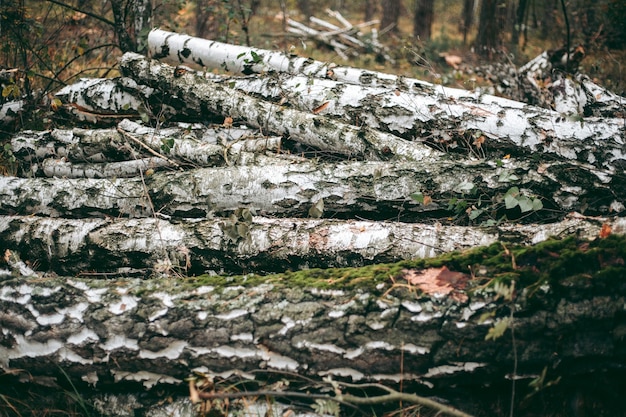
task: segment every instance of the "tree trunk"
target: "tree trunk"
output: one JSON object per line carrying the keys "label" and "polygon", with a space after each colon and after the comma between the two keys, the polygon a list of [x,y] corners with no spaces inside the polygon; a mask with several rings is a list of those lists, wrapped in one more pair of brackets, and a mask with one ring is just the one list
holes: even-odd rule
{"label": "tree trunk", "polygon": [[382,17],[381,21],[380,26],[381,31],[394,33],[398,33],[399,29],[398,25],[399,19],[403,5],[402,4],[402,0],[389,0],[382,2]]}
{"label": "tree trunk", "polygon": [[517,48],[519,45],[519,37],[521,32],[522,32],[526,14],[527,12],[527,0],[519,0],[516,11],[515,20],[511,33],[511,41],[512,45]]}
{"label": "tree trunk", "polygon": [[414,19],[413,34],[415,38],[424,41],[430,40],[434,14],[434,0],[418,0],[415,4]]}
{"label": "tree trunk", "polygon": [[463,4],[462,19],[461,31],[463,35],[463,44],[465,45],[467,42],[467,38],[468,34],[471,29],[473,23],[474,17],[474,6],[475,0],[464,0]]}
{"label": "tree trunk", "polygon": [[498,0],[482,0],[479,19],[477,36],[475,42],[475,47],[478,54],[489,57],[492,57],[497,49],[500,45],[500,32],[498,26],[497,12]]}
{"label": "tree trunk", "polygon": [[378,1],[376,0],[365,0],[364,13],[364,21],[367,22],[373,20],[375,15],[377,14],[378,6]]}
{"label": "tree trunk", "polygon": [[152,11],[151,0],[111,0],[111,6],[114,18],[114,29],[121,49],[125,52],[132,52],[145,51],[146,44],[139,45],[140,33],[151,26],[151,21]]}

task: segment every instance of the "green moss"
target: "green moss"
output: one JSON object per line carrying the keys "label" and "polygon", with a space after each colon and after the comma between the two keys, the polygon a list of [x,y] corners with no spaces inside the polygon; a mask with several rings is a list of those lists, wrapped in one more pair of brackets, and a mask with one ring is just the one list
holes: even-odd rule
{"label": "green moss", "polygon": [[346,290],[359,289],[375,293],[383,292],[376,287],[382,283],[388,283],[402,275],[403,269],[420,269],[445,267],[477,277],[469,284],[469,289],[497,283],[508,284],[515,279],[518,291],[524,288],[534,289],[546,283],[556,288],[582,287],[589,284],[590,279],[605,280],[620,280],[626,284],[626,268],[624,264],[626,257],[626,237],[612,235],[605,239],[586,241],[571,237],[564,239],[553,239],[531,246],[514,246],[498,243],[461,252],[451,252],[432,259],[406,260],[395,263],[370,265],[362,267],[301,270],[269,275],[217,276],[204,275],[185,279],[184,283],[193,287],[210,285],[219,288],[230,286],[253,286],[270,283],[277,287],[291,287]]}

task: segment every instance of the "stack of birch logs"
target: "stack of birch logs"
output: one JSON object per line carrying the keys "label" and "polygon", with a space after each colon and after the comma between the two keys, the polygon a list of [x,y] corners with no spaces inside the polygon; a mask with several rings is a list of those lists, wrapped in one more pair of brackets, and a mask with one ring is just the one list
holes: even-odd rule
{"label": "stack of birch logs", "polygon": [[[556,111],[474,91],[452,89],[410,78],[315,61],[278,52],[209,41],[156,29],[149,34],[150,57],[127,52],[120,61],[121,78],[84,79],[57,92],[72,126],[41,132],[21,131],[11,139],[12,152],[21,163],[19,175],[0,177],[0,235],[6,268],[0,271],[1,330],[0,365],[5,370],[25,369],[27,373],[105,387],[124,381],[180,387],[186,375],[252,378],[254,370],[363,382],[413,381],[423,390],[475,381],[504,380],[513,360],[510,339],[484,340],[490,324],[503,322],[517,308],[494,292],[466,293],[457,282],[458,298],[439,293],[392,292],[397,276],[374,290],[277,287],[272,283],[227,286],[233,274],[297,271],[315,267],[347,267],[428,257],[496,242],[533,244],[554,236],[595,237],[626,232],[623,216],[626,202],[624,100],[582,77],[562,79],[547,101]],[[619,349],[592,350],[580,333],[579,323],[610,323],[618,333],[624,300],[622,288],[587,302],[572,295],[567,302],[552,299],[528,317],[516,317],[519,369],[534,379],[546,364],[579,358],[616,359]],[[538,57],[524,78],[543,86],[550,63]],[[225,286],[203,285],[204,278],[223,273]],[[547,346],[535,343],[547,328],[552,336]],[[206,70],[223,69],[222,76]]]}

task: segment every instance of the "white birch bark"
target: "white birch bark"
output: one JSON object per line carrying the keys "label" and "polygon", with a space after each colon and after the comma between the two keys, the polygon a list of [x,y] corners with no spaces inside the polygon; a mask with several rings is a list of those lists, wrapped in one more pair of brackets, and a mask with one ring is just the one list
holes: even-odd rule
{"label": "white birch bark", "polygon": [[122,58],[121,65],[125,73],[156,90],[150,97],[155,103],[164,101],[180,114],[208,116],[209,112],[242,121],[252,127],[259,128],[265,132],[287,136],[302,143],[319,149],[351,156],[360,156],[373,154],[377,157],[389,158],[394,155],[416,161],[425,160],[439,153],[422,144],[407,142],[395,136],[365,127],[357,127],[319,116],[311,112],[305,112],[292,109],[273,103],[253,98],[248,95],[213,82],[196,73],[187,72],[181,76],[174,76],[174,67],[149,60],[140,55],[128,53]]}
{"label": "white birch bark", "polygon": [[8,125],[14,121],[21,112],[24,106],[24,100],[14,100],[2,104],[0,107],[0,124],[4,125]]}
{"label": "white birch bark", "polygon": [[134,160],[117,162],[76,164],[70,162],[64,159],[57,159],[49,158],[41,162],[41,166],[43,174],[48,177],[69,178],[126,178],[144,175],[149,170],[153,170],[166,167],[175,168],[175,165],[166,159],[158,157],[149,157]]}
{"label": "white birch bark", "polygon": [[[148,34],[149,55],[156,59],[166,58],[171,62],[197,65],[201,67],[218,68],[228,71],[247,75],[271,72],[284,72],[294,75],[299,74],[320,78],[328,78],[345,83],[365,85],[374,87],[379,86],[442,94],[454,97],[473,95],[463,90],[446,88],[423,81],[394,75],[322,62],[308,58],[298,57],[281,52],[221,43],[166,31],[159,29],[154,29]],[[504,100],[493,97],[496,100]]]}
{"label": "white birch bark", "polygon": [[55,94],[64,102],[68,104],[68,111],[80,120],[85,120],[94,123],[102,119],[110,118],[114,120],[125,117],[138,115],[140,110],[147,112],[143,104],[143,97],[151,94],[152,90],[143,86],[139,86],[134,80],[126,78],[106,79],[93,78],[95,79],[82,79],[77,83],[66,86]]}
{"label": "white birch bark", "polygon": [[[144,217],[152,215],[154,210],[162,215],[181,217],[203,217],[217,213],[231,213],[241,207],[253,209],[261,213],[282,216],[307,217],[313,207],[322,199],[324,216],[363,216],[374,219],[398,218],[413,222],[429,213],[444,216],[454,215],[447,206],[454,197],[470,204],[478,203],[477,192],[483,201],[491,201],[477,208],[488,211],[502,209],[506,192],[514,185],[519,188],[520,195],[532,199],[540,199],[544,207],[564,213],[575,210],[598,214],[624,211],[626,199],[620,176],[598,175],[596,171],[565,163],[534,164],[508,160],[500,166],[489,162],[468,162],[439,159],[436,163],[420,165],[412,163],[350,162],[336,164],[307,162],[203,168],[180,172],[156,172],[144,181],[140,178],[80,179],[56,179],[0,177],[0,195],[3,213],[29,213],[41,215],[80,217],[93,212],[116,216]],[[431,201],[424,206],[409,197],[417,191],[429,197]]]}
{"label": "white birch bark", "polygon": [[[254,159],[249,153],[262,154],[268,152],[275,154],[281,147],[281,137],[265,137],[255,130],[242,128],[222,127],[208,128],[202,125],[185,124],[179,127],[153,128],[126,119],[119,122],[116,129],[55,129],[51,131],[39,132],[27,131],[18,133],[11,138],[11,144],[14,155],[25,163],[31,172],[37,173],[39,169],[38,163],[48,158],[58,159],[63,158],[65,163],[82,163],[86,161],[92,164],[139,160],[147,156],[162,159],[158,166],[163,166],[164,161],[170,166],[190,165],[199,166],[219,166],[227,164],[240,164]],[[112,168],[109,175],[100,174],[99,177],[116,177],[116,168]],[[53,165],[52,161],[44,164]],[[57,176],[72,176],[66,174]]]}
{"label": "white birch bark", "polygon": [[[513,106],[505,107],[495,102],[478,103],[424,94],[420,95],[385,89],[375,89],[347,84],[338,84],[329,80],[310,80],[305,77],[290,77],[278,80],[265,77],[250,80],[233,81],[248,91],[264,95],[270,99],[291,102],[299,109],[335,115],[356,124],[363,123],[372,127],[417,138],[432,136],[434,142],[456,134],[486,135],[487,139],[480,149],[495,147],[511,152],[511,145],[527,148],[534,152],[549,152],[565,158],[596,166],[614,172],[614,162],[626,159],[626,150],[623,119],[567,118],[560,113],[517,103]],[[216,101],[216,85],[191,74],[178,78],[173,77],[167,67],[145,62],[139,56],[126,54],[122,61],[122,68],[137,79],[156,88],[155,83],[160,82],[163,90],[175,89],[181,95],[188,95],[205,103],[204,95]],[[274,105],[274,109],[259,106],[255,107],[250,102],[246,112],[254,114],[273,112],[280,121],[291,121],[292,112]],[[363,144],[358,145],[352,148],[359,154],[364,151]],[[308,144],[320,146],[319,141],[307,140]],[[333,149],[345,152],[333,141]],[[201,84],[205,89],[204,93],[199,93]],[[163,84],[168,78],[173,82]],[[229,106],[225,111],[230,111],[233,106]],[[196,88],[192,89],[189,84],[194,84]]]}
{"label": "white birch bark", "polygon": [[269,100],[281,100],[300,110],[311,111],[326,104],[319,114],[336,117],[348,123],[365,125],[410,139],[438,144],[443,137],[452,137],[468,132],[478,136],[484,134],[489,138],[478,148],[472,147],[471,140],[467,140],[469,148],[479,154],[495,148],[511,150],[511,145],[537,152],[551,153],[567,159],[572,159],[615,172],[614,162],[623,163],[626,158],[626,143],[624,139],[624,119],[570,118],[561,114],[575,110],[578,116],[586,103],[585,95],[575,96],[577,89],[563,87],[564,94],[559,95],[558,113],[534,107],[508,108],[495,104],[475,104],[458,100],[443,100],[438,96],[416,94],[340,83],[330,80],[308,80],[305,76],[229,78],[225,82],[245,92],[261,96]]}
{"label": "white birch bark", "polygon": [[[505,193],[514,185],[528,198],[540,198],[544,207],[565,212],[576,210],[602,214],[624,210],[626,199],[624,188],[619,188],[620,177],[606,177],[582,167],[556,163],[534,166],[527,162],[509,161],[499,166],[494,163],[452,161],[441,159],[435,164],[419,166],[413,163],[348,162],[336,164],[309,162],[285,164],[239,166],[195,169],[183,172],[156,172],[144,181],[140,178],[82,179],[61,179],[0,177],[0,197],[2,213],[27,213],[71,217],[80,217],[93,212],[116,216],[145,217],[157,213],[178,217],[203,217],[216,213],[230,213],[244,206],[262,213],[283,216],[306,217],[313,206],[323,199],[325,216],[362,216],[379,219],[397,218],[410,222],[427,214],[451,215],[447,208],[451,199],[456,198],[472,203],[479,198],[491,200],[486,209],[502,208]],[[430,197],[431,202],[424,206],[408,197],[418,191]]]}
{"label": "white birch bark", "polygon": [[37,379],[41,376],[91,383],[101,390],[119,387],[119,383],[132,381],[159,389],[185,384],[190,373],[246,378],[251,373],[263,375],[262,370],[284,372],[319,381],[326,376],[338,381],[367,382],[413,381],[449,393],[450,386],[500,383],[511,377],[511,362],[518,361],[513,377],[532,381],[540,376],[547,363],[557,367],[558,374],[580,377],[581,367],[570,364],[584,363],[583,371],[590,373],[599,370],[623,371],[622,348],[624,287],[608,288],[616,281],[606,274],[593,280],[574,280],[565,288],[557,282],[544,282],[534,298],[525,292],[515,297],[515,351],[508,336],[484,340],[494,326],[507,316],[512,304],[492,288],[476,288],[465,273],[457,282],[445,282],[457,298],[406,290],[399,277],[383,281],[374,289],[344,289],[330,283],[328,289],[291,285],[282,281],[240,285],[206,285],[202,278],[97,280],[73,277],[12,276],[0,270],[0,321],[6,343],[0,344],[0,367],[13,373],[25,372],[29,378]]}
{"label": "white birch bark", "polygon": [[[293,218],[280,219],[255,216],[250,221],[241,218],[190,219],[173,222],[156,218],[130,219],[69,219],[26,216],[0,216],[0,239],[21,258],[38,262],[40,268],[66,274],[92,273],[100,277],[128,274],[176,274],[195,275],[213,271],[234,274],[253,269],[257,274],[310,268],[343,267],[434,257],[441,254],[494,243],[535,244],[565,233],[584,239],[596,239],[603,227],[610,227],[613,234],[626,234],[626,221],[622,218],[592,218],[581,216],[571,216],[562,221],[547,225],[503,225],[491,227],[467,227],[436,224]],[[19,263],[20,270],[26,268]]]}

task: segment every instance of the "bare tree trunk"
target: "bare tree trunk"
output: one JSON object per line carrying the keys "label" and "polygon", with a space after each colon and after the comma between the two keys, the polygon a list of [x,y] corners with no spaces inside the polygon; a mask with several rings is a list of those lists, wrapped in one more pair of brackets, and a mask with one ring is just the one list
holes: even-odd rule
{"label": "bare tree trunk", "polygon": [[297,0],[297,4],[298,8],[307,20],[312,14],[312,13],[310,5],[310,0]]}
{"label": "bare tree trunk", "polygon": [[378,1],[376,0],[365,0],[364,13],[364,21],[367,22],[373,20],[373,19],[376,14],[378,10]]}
{"label": "bare tree trunk", "polygon": [[434,0],[417,0],[415,3],[414,20],[413,33],[415,38],[423,41],[427,41],[430,39],[434,15]]}
{"label": "bare tree trunk", "polygon": [[114,18],[114,28],[122,51],[127,52],[142,52],[146,50],[146,46],[142,39],[146,39],[142,35],[151,27],[152,5],[152,0],[110,0]]}
{"label": "bare tree trunk", "polygon": [[381,31],[388,31],[392,33],[396,33],[399,32],[398,23],[401,12],[402,7],[402,0],[387,0],[382,2],[382,17],[380,27]]}
{"label": "bare tree trunk", "polygon": [[463,9],[461,23],[462,21],[461,29],[463,36],[463,43],[466,44],[467,42],[467,37],[470,30],[472,26],[474,18],[474,4],[475,0],[464,0],[463,5]]}
{"label": "bare tree trunk", "polygon": [[479,21],[478,26],[478,31],[475,43],[475,47],[478,54],[489,57],[493,56],[496,50],[500,45],[500,33],[498,27],[497,10],[498,0],[483,0],[481,6]]}
{"label": "bare tree trunk", "polygon": [[512,27],[511,36],[511,42],[514,47],[518,47],[520,34],[523,32],[523,26],[525,21],[525,17],[527,12],[527,8],[528,0],[519,0],[518,5],[516,12],[515,21]]}

